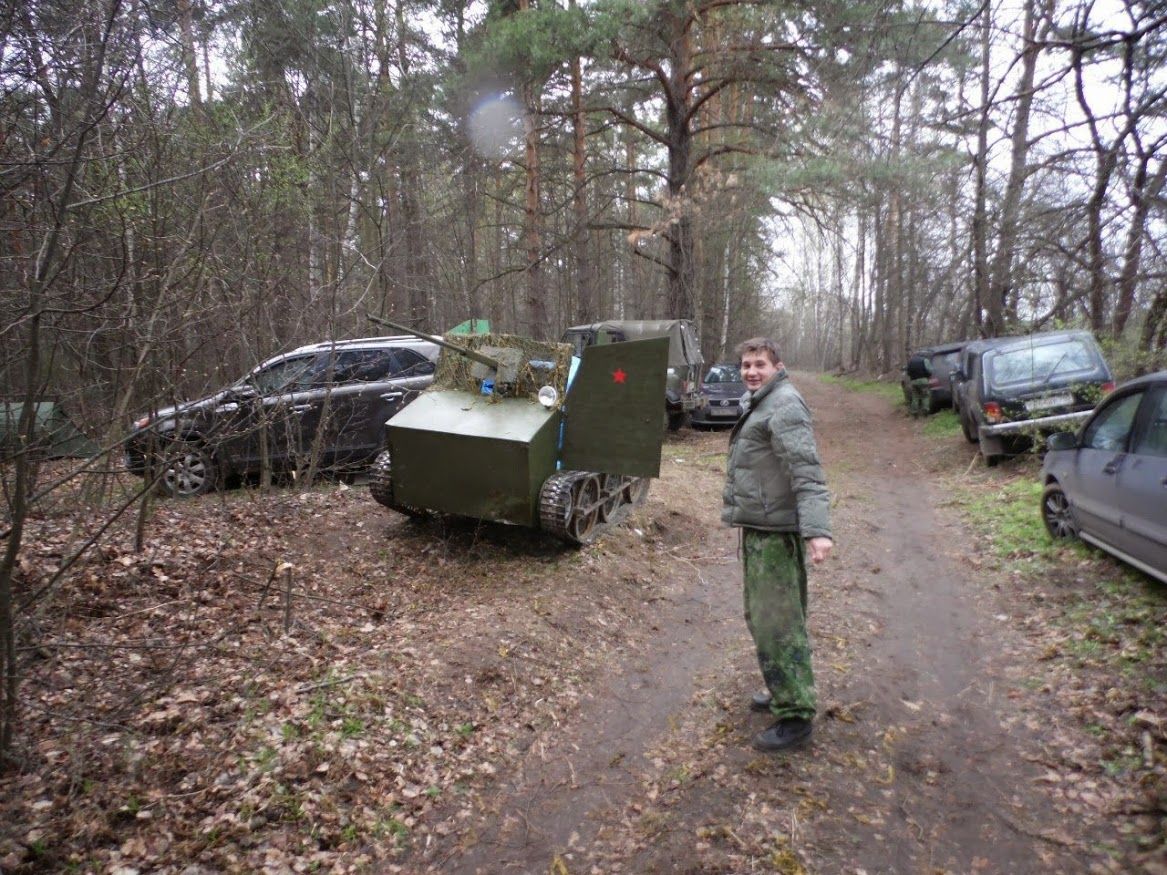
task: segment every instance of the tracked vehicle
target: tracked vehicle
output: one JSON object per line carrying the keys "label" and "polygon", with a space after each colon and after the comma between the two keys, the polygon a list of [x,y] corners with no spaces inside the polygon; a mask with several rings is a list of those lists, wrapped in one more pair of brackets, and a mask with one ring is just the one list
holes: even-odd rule
{"label": "tracked vehicle", "polygon": [[432,386],[386,423],[387,448],[377,457],[371,472],[370,493],[379,504],[412,516],[441,513],[538,528],[571,544],[585,544],[626,516],[629,508],[645,501],[650,478],[658,476],[662,435],[659,406],[665,383],[668,339],[662,338],[586,348],[577,360],[570,345],[496,334],[439,337],[421,334],[386,320],[372,320],[437,343],[443,348]]}

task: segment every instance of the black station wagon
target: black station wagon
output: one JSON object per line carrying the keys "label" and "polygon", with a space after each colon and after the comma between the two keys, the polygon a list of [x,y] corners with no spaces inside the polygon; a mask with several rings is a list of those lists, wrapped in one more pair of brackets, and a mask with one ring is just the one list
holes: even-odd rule
{"label": "black station wagon", "polygon": [[432,382],[439,346],[407,335],[322,343],[303,347],[264,362],[240,381],[201,400],[161,408],[137,420],[127,443],[127,466],[131,472],[156,478],[161,491],[172,496],[190,496],[210,491],[229,477],[259,473],[265,454],[273,470],[302,468],[315,455],[317,470],[350,470],[367,466],[385,446],[385,422]]}
{"label": "black station wagon", "polygon": [[997,339],[974,360],[964,388],[962,411],[966,424],[966,436],[971,431],[979,441],[981,454],[990,467],[1002,458],[1030,446],[1036,436],[1054,432],[1075,430],[1105,395],[1115,388],[1112,374],[1092,334],[1086,330],[1042,333],[1007,339]]}

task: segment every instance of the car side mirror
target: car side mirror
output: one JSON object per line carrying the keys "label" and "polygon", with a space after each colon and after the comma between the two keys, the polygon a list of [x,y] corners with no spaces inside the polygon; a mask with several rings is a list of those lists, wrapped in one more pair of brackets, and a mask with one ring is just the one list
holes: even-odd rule
{"label": "car side mirror", "polygon": [[1053,451],[1068,450],[1077,448],[1078,444],[1077,437],[1075,434],[1067,432],[1059,432],[1053,434],[1048,437],[1046,442],[1048,450]]}

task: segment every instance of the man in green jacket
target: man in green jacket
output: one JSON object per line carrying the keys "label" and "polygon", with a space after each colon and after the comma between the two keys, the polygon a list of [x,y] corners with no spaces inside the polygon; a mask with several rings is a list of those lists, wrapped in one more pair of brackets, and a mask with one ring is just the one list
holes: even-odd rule
{"label": "man in green jacket", "polygon": [[829,496],[815,443],[810,411],[789,380],[776,343],[768,338],[754,338],[738,346],[742,378],[749,391],[742,399],[746,411],[731,433],[722,518],[729,525],[741,528],[745,615],[768,691],[754,696],[752,709],[771,712],[777,721],[753,740],[759,750],[776,751],[798,747],[809,740],[817,704],[806,625],[807,599],[806,553],[816,565],[827,559],[833,546],[829,525]]}

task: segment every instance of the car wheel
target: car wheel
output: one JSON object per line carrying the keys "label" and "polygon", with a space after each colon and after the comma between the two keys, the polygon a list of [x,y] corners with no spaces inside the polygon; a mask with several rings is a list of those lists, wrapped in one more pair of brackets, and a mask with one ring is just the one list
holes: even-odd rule
{"label": "car wheel", "polygon": [[204,494],[211,491],[217,486],[220,472],[212,453],[206,445],[193,441],[178,441],[170,446],[166,455],[161,461],[162,470],[158,482],[159,489],[164,494],[174,498],[185,498]]}
{"label": "car wheel", "polygon": [[690,414],[684,411],[677,413],[669,413],[667,427],[669,431],[675,432],[679,430],[690,422]]}
{"label": "car wheel", "polygon": [[1043,522],[1050,536],[1055,540],[1069,540],[1077,537],[1077,527],[1075,523],[1069,501],[1060,484],[1053,482],[1046,486],[1042,494],[1041,510]]}
{"label": "car wheel", "polygon": [[966,440],[970,443],[978,443],[978,436],[975,429],[970,428],[968,418],[962,415],[960,418],[962,431]]}

